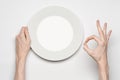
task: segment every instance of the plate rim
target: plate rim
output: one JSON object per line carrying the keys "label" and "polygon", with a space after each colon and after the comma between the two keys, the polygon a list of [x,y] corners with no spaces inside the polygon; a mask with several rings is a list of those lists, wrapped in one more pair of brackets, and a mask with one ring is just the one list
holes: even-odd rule
{"label": "plate rim", "polygon": [[[84,34],[84,30],[83,25],[77,15],[68,9],[64,7],[58,6],[49,6],[42,8],[40,11],[33,15],[31,19],[30,19],[28,23],[28,27],[30,31],[29,32],[31,37],[31,47],[35,54],[36,54],[40,57],[46,60],[51,61],[62,61],[67,59],[74,55],[79,49],[81,47],[83,40]],[[36,15],[40,15],[38,14],[43,10],[44,11],[46,9],[56,9],[56,8],[65,10],[71,12],[69,13],[75,16],[73,17],[77,19],[79,23],[78,22],[80,29],[80,31],[81,35],[80,33],[78,37],[81,38],[78,44],[76,49],[72,48],[74,49],[74,52],[70,52],[72,53],[67,56],[63,58],[59,58],[59,59],[54,57],[54,59],[52,58],[47,57],[46,59],[46,57],[40,54],[43,52],[45,51],[43,50],[41,50],[41,51],[37,49],[36,51],[35,47],[36,48],[34,44],[34,42],[32,42],[34,40],[32,39],[36,37],[32,36],[33,35],[31,29],[31,22],[35,19],[33,19]],[[73,35],[73,39],[74,37],[76,35]],[[50,54],[50,53],[48,50],[47,52]],[[69,44],[68,48],[70,46]],[[63,51],[62,49],[61,52]],[[74,28],[73,26],[72,28]],[[75,34],[74,32],[73,34]],[[75,40],[77,40],[76,38]],[[47,54],[46,52],[45,56],[46,54]],[[58,12],[59,12],[59,11],[58,10]],[[74,22],[74,21],[73,20],[73,22]],[[79,28],[78,27],[78,29],[79,29]],[[71,41],[71,43],[72,43],[72,42]],[[41,53],[40,53],[40,52],[41,52]]]}

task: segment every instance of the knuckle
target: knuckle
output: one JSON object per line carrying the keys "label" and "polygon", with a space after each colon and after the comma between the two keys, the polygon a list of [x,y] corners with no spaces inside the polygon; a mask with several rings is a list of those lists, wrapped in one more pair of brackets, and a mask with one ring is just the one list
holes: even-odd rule
{"label": "knuckle", "polygon": [[19,37],[22,38],[22,35],[20,33]]}
{"label": "knuckle", "polygon": [[17,41],[19,39],[19,35],[17,35],[16,37]]}
{"label": "knuckle", "polygon": [[92,37],[95,37],[95,35],[92,35]]}
{"label": "knuckle", "polygon": [[31,40],[28,41],[31,43]]}
{"label": "knuckle", "polygon": [[84,50],[86,50],[85,44],[83,47]]}
{"label": "knuckle", "polygon": [[31,43],[31,39],[26,40],[29,42],[27,43]]}
{"label": "knuckle", "polygon": [[105,41],[101,41],[100,44],[101,46],[105,46],[106,44],[106,42]]}

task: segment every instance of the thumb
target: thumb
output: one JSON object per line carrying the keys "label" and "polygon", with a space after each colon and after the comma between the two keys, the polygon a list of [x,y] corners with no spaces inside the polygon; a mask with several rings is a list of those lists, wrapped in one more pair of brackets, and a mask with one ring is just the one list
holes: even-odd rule
{"label": "thumb", "polygon": [[88,47],[87,42],[86,44],[85,42],[83,47],[85,51],[89,54],[93,51]]}

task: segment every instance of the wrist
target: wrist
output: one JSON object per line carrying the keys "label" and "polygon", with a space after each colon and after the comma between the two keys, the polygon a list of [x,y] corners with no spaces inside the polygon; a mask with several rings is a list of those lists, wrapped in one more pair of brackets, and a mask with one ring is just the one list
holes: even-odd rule
{"label": "wrist", "polygon": [[98,64],[98,68],[102,70],[105,70],[103,69],[108,70],[108,63],[107,58],[103,58],[96,64]]}
{"label": "wrist", "polygon": [[98,67],[100,76],[100,80],[109,80],[109,68],[108,64],[107,57],[105,54],[98,62],[97,65],[98,63]]}
{"label": "wrist", "polygon": [[100,74],[99,79],[100,80],[109,80],[109,69],[107,64],[99,64],[98,66],[99,72],[99,76]]}
{"label": "wrist", "polygon": [[106,72],[107,71],[108,73],[108,67],[109,69],[108,63],[104,63],[106,64],[98,64],[98,67],[100,71],[105,71]]}
{"label": "wrist", "polygon": [[19,60],[26,60],[27,54],[26,53],[28,52],[18,52],[20,51],[16,52],[16,59]]}
{"label": "wrist", "polygon": [[16,57],[16,62],[19,63],[25,63],[26,61],[26,57]]}

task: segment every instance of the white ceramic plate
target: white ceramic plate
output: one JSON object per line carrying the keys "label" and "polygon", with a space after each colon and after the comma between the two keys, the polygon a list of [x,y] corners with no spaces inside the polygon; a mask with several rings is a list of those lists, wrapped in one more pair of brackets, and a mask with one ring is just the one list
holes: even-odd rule
{"label": "white ceramic plate", "polygon": [[[41,58],[51,61],[59,61],[64,60],[70,57],[74,54],[75,54],[78,49],[79,49],[83,39],[83,26],[78,17],[78,15],[77,17],[74,13],[67,9],[63,7],[55,6],[48,6],[50,7],[46,7],[41,10],[36,14],[32,17],[28,24],[30,36],[31,36],[31,47],[35,53],[41,57]],[[73,38],[70,44],[69,45],[69,46],[62,50],[58,51],[50,51],[46,49],[42,46],[41,45],[38,40],[36,33],[36,32],[38,28],[39,24],[44,18],[48,17],[50,16],[59,16],[63,17],[71,23],[73,30]]]}

